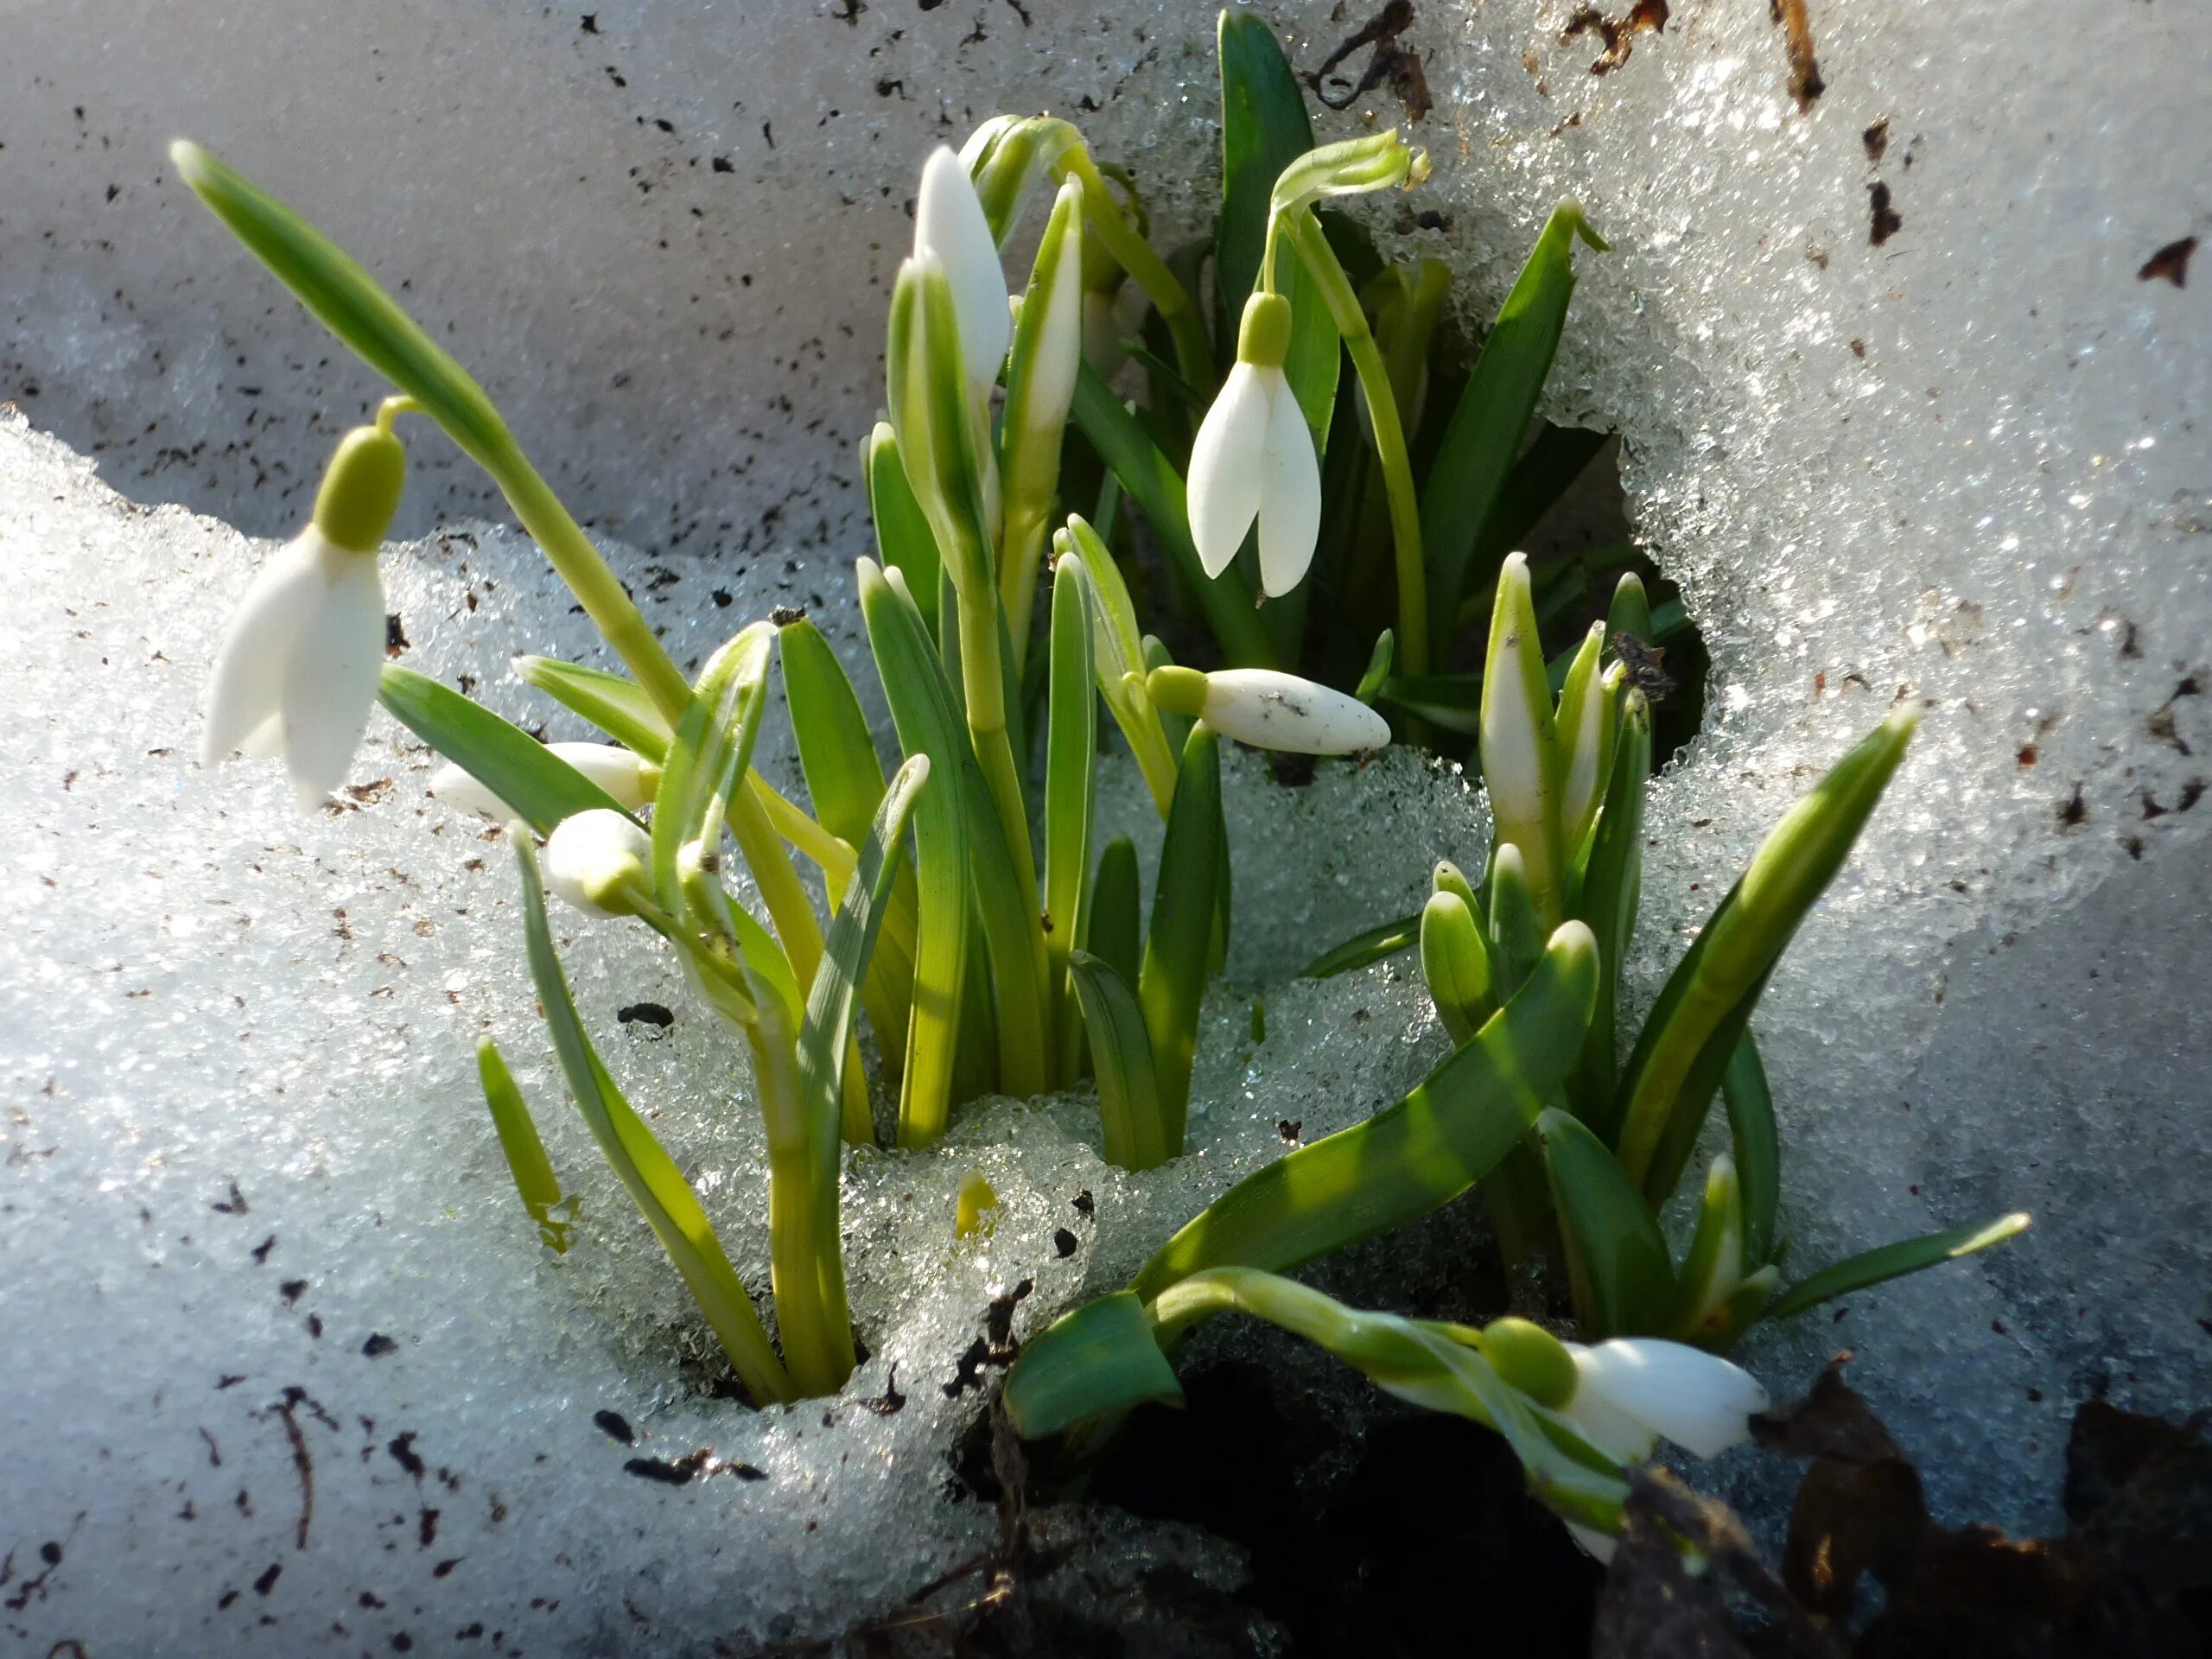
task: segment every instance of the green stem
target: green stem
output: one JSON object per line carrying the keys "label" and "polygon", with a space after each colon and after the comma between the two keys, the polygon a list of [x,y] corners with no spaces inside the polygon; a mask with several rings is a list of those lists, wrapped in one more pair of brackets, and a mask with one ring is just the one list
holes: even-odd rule
{"label": "green stem", "polygon": [[530,534],[608,643],[645,690],[672,728],[692,701],[689,683],[655,636],[615,575],[552,490],[510,438],[502,449],[479,457]]}
{"label": "green stem", "polygon": [[1140,234],[1132,230],[1080,136],[1071,125],[1064,125],[1070,142],[1061,155],[1049,164],[1055,181],[1076,176],[1084,191],[1085,226],[1096,232],[1109,253],[1149,298],[1172,334],[1182,377],[1202,398],[1210,398],[1216,384],[1211,345],[1193,297]]}
{"label": "green stem", "polygon": [[1394,386],[1357,294],[1311,211],[1300,211],[1283,230],[1319,289],[1346,344],[1367,401],[1376,452],[1382,470],[1392,524],[1397,583],[1397,641],[1404,673],[1427,674],[1429,658],[1427,592],[1418,501]]}
{"label": "green stem", "polygon": [[825,1305],[822,1236],[836,1230],[836,1204],[823,1205],[789,1015],[778,995],[763,988],[760,1018],[747,1028],[753,1055],[756,1084],[766,1132],[770,1179],[770,1247],[772,1286],[785,1363],[802,1398],[834,1395],[853,1369],[851,1332],[833,1330],[830,1307]]}

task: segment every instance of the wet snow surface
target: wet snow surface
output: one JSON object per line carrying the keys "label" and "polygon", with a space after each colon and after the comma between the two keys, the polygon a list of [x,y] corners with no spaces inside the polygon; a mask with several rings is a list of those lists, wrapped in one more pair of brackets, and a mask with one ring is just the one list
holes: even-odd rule
{"label": "wet snow surface", "polygon": [[[1083,1101],[979,1109],[938,1154],[852,1160],[846,1224],[867,1363],[841,1401],[757,1416],[728,1398],[680,1288],[561,1098],[520,967],[512,854],[423,795],[429,760],[379,715],[342,807],[302,819],[268,767],[199,772],[197,701],[223,612],[257,563],[300,516],[328,442],[378,395],[168,179],[162,143],[188,130],[313,211],[454,339],[689,661],[775,603],[811,606],[856,664],[849,563],[868,543],[849,456],[880,395],[876,338],[920,147],[1020,97],[1072,112],[1183,221],[1211,168],[1211,10],[1117,6],[1058,31],[1043,8],[407,8],[412,25],[151,10],[127,32],[82,4],[16,18],[0,202],[0,525],[11,691],[0,748],[1,1629],[31,1649],[258,1653],[448,1649],[582,1654],[827,1634],[976,1553],[995,1518],[957,1491],[948,1460],[1013,1338],[1119,1275],[1237,1173],[1393,1099],[1443,1052],[1407,962],[1321,987],[1280,982],[1316,948],[1411,905],[1434,857],[1480,858],[1479,798],[1410,753],[1284,792],[1249,756],[1232,765],[1240,944],[1203,1038],[1191,1158],[1141,1181],[1104,1169]],[[1620,429],[1630,512],[1683,586],[1714,657],[1707,735],[1658,789],[1632,997],[1642,1004],[1768,823],[1900,695],[1935,704],[1887,805],[1775,982],[1759,1026],[1783,1116],[1791,1263],[2023,1206],[2038,1223],[2019,1243],[1759,1336],[1746,1355],[1779,1396],[1802,1388],[1833,1348],[1929,1473],[1940,1513],[2034,1522],[2080,1397],[2172,1413],[2203,1402],[2212,1004],[2202,994],[2212,715],[2212,483],[2201,432],[2212,344],[2204,295],[2152,257],[2203,228],[2207,132],[2191,120],[2193,41],[2165,10],[2025,6],[1878,16],[1813,5],[1821,96],[1802,109],[1766,9],[1684,7],[1604,75],[1557,4],[1421,16],[1436,179],[1372,220],[1391,250],[1451,257],[1487,314],[1551,203],[1574,194],[1618,251],[1589,257],[1547,412]],[[763,1175],[745,1067],[641,933],[562,918],[570,971],[613,1067],[695,1179],[741,1269],[761,1268]],[[516,651],[589,652],[582,622],[445,446],[428,435],[387,580],[410,663],[556,736],[582,734],[505,675]],[[546,1259],[507,1182],[469,1064],[481,1033],[505,1044],[584,1212],[576,1249]],[[954,1241],[953,1192],[980,1170],[1003,1199],[988,1239]],[[1274,14],[1306,67],[1354,25],[1313,5]],[[1141,790],[1109,773],[1108,822],[1144,824]],[[1364,1287],[1376,1301],[1439,1275],[1418,1258]]]}

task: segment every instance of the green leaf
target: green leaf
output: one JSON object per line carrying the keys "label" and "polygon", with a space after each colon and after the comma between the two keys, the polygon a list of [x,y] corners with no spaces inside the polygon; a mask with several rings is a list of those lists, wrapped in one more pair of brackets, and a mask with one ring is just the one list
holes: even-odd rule
{"label": "green leaf", "polygon": [[1576,1111],[1610,1143],[1617,1132],[1612,1117],[1618,1069],[1616,1033],[1619,972],[1634,931],[1640,900],[1643,810],[1650,768],[1651,734],[1649,706],[1642,690],[1630,687],[1624,695],[1611,772],[1579,887],[1573,895],[1570,911],[1590,925],[1598,942],[1600,961],[1597,1008],[1570,1092]]}
{"label": "green leaf", "polygon": [[1649,645],[1656,642],[1653,614],[1643,581],[1634,571],[1622,574],[1611,602],[1607,618],[1607,638],[1614,641],[1626,635]]}
{"label": "green leaf", "polygon": [[1141,1300],[1127,1291],[1101,1298],[1065,1315],[1028,1344],[1005,1384],[1004,1404],[1015,1428],[1025,1439],[1038,1440],[1090,1420],[1152,1401],[1180,1404],[1183,1391],[1157,1341]]}
{"label": "green leaf", "polygon": [[1422,915],[1418,912],[1379,925],[1323,952],[1300,970],[1299,977],[1317,980],[1325,979],[1369,965],[1413,947],[1418,942]]}
{"label": "green leaf", "polygon": [[711,849],[721,845],[721,819],[747,766],[765,708],[769,661],[773,647],[774,625],[762,621],[741,631],[715,653],[699,676],[692,701],[678,726],[664,759],[652,824],[654,886],[663,908],[673,915],[683,915],[686,906],[678,856],[683,847],[699,842]]}
{"label": "green leaf", "polygon": [[1519,1142],[1564,1076],[1587,1024],[1595,983],[1594,949],[1586,928],[1570,923],[1558,932],[1522,990],[1410,1095],[1367,1121],[1300,1148],[1239,1182],[1168,1242],[1141,1271],[1132,1287],[1146,1299],[1205,1267],[1236,1264],[1280,1271],[1402,1224],[1457,1196],[1490,1172]]}
{"label": "green leaf", "polygon": [[1046,937],[1050,991],[1055,1004],[1053,1030],[1059,1035],[1058,1081],[1072,1083],[1079,1043],[1069,977],[1069,960],[1084,932],[1083,899],[1089,870],[1096,772],[1096,693],[1094,683],[1093,629],[1088,579],[1080,559],[1060,561],[1053,576],[1049,643],[1049,692],[1045,805],[1044,914],[1050,926]]}
{"label": "green leaf", "polygon": [[1150,1040],[1138,998],[1127,980],[1103,959],[1079,950],[1072,954],[1069,965],[1091,1052],[1100,1099],[1103,1154],[1107,1162],[1122,1169],[1142,1170],[1158,1166],[1172,1155]]}
{"label": "green leaf", "polygon": [[1537,1119],[1535,1136],[1566,1248],[1577,1318],[1588,1339],[1659,1332],[1666,1328],[1675,1294],[1675,1274],[1666,1243],[1653,1214],[1610,1151],[1571,1114],[1552,1108]]}
{"label": "green leaf", "polygon": [[1482,676],[1475,674],[1416,676],[1386,675],[1375,690],[1376,699],[1440,728],[1471,737],[1479,733]]}
{"label": "green leaf", "polygon": [[1109,840],[1101,852],[1082,929],[1083,949],[1109,966],[1128,982],[1135,984],[1141,967],[1141,906],[1139,868],[1133,841],[1124,835]]}
{"label": "green leaf", "polygon": [[1692,1238],[1677,1279],[1674,1309],[1667,1319],[1664,1334],[1675,1340],[1697,1344],[1735,1335],[1730,1307],[1752,1267],[1745,1251],[1743,1191],[1733,1159],[1721,1154],[1710,1165]]}
{"label": "green leaf", "polygon": [[497,472],[492,463],[513,441],[482,388],[351,257],[281,201],[265,193],[195,143],[179,140],[169,152],[181,177],[228,228],[335,336],[392,383],[414,397],[478,463]]}
{"label": "green leaf", "polygon": [[1354,692],[1357,700],[1371,706],[1389,674],[1395,654],[1395,635],[1392,630],[1386,628],[1378,635],[1368,664]]}
{"label": "green leaf", "polygon": [[[1222,107],[1224,202],[1215,240],[1217,340],[1227,349],[1236,340],[1244,302],[1255,284],[1263,256],[1274,185],[1283,169],[1315,146],[1301,90],[1274,36],[1257,13],[1228,7],[1219,14],[1218,41]],[[1341,366],[1337,328],[1310,279],[1294,259],[1277,259],[1278,291],[1291,303],[1294,331],[1283,368],[1314,435],[1317,452],[1324,448]]]}
{"label": "green leaf", "polygon": [[1502,842],[1495,848],[1487,889],[1487,945],[1498,997],[1512,996],[1545,949],[1546,935],[1538,920],[1520,849],[1512,842]]}
{"label": "green leaf", "polygon": [[899,1111],[900,1145],[922,1146],[941,1135],[949,1119],[969,953],[970,903],[968,815],[959,784],[959,764],[967,755],[964,734],[948,704],[949,693],[918,612],[871,560],[858,565],[858,586],[865,625],[902,747],[910,754],[927,754],[938,782],[915,809],[918,905],[914,977]]}
{"label": "green leaf", "polygon": [[771,1346],[747,1293],[680,1170],[621,1094],[601,1064],[585,1033],[553,944],[535,849],[525,837],[515,841],[522,875],[526,945],[533,982],[571,1093],[608,1162],[666,1250],[756,1403],[788,1402],[795,1397],[791,1382]]}
{"label": "green leaf", "polygon": [[865,838],[885,792],[883,772],[865,715],[842,663],[812,621],[803,616],[778,628],[776,636],[791,728],[815,817],[831,833],[856,847]]}
{"label": "green leaf", "polygon": [[488,709],[424,675],[389,663],[381,670],[378,700],[394,717],[493,792],[540,835],[547,835],[564,818],[591,810],[623,810],[607,793],[531,736]]}
{"label": "green leaf", "polygon": [[1770,974],[1799,925],[1843,864],[1903,756],[1920,714],[1915,706],[1897,711],[1845,757],[1770,832],[1668,981],[1644,1025],[1617,1092],[1618,1153],[1654,1205],[1663,1204],[1679,1178],[1737,1041]]}
{"label": "green leaf", "polygon": [[1504,491],[1555,353],[1575,281],[1571,257],[1577,235],[1601,252],[1605,246],[1589,228],[1578,206],[1569,201],[1554,209],[1494,323],[1432,462],[1422,500],[1422,531],[1429,570],[1434,657],[1446,661],[1461,598],[1470,585],[1474,553]]}
{"label": "green leaf", "polygon": [[900,571],[933,639],[938,632],[940,556],[932,531],[907,477],[893,429],[888,421],[879,421],[869,437],[862,441],[862,460],[872,519],[883,565]]}
{"label": "green leaf", "polygon": [[519,678],[548,695],[645,760],[658,766],[665,757],[671,730],[645,688],[628,677],[542,656],[517,657],[510,665]]}
{"label": "green leaf", "polygon": [[1731,1131],[1733,1160],[1742,1195],[1745,1266],[1751,1270],[1767,1264],[1771,1256],[1779,1195],[1779,1143],[1770,1090],[1752,1033],[1747,1025],[1732,1052],[1722,1081],[1722,1092]]}
{"label": "green leaf", "polygon": [[1241,573],[1232,566],[1217,579],[1207,578],[1189,534],[1184,480],[1103,379],[1086,365],[1079,371],[1071,412],[1074,421],[1145,516],[1168,560],[1196,598],[1230,666],[1276,667],[1272,643],[1255,611],[1254,594]]}
{"label": "green leaf", "polygon": [[1529,534],[1564,495],[1611,435],[1605,432],[1558,426],[1539,420],[1535,438],[1516,461],[1499,493],[1484,533],[1477,561],[1478,568],[1494,568],[1507,553],[1527,544]]}
{"label": "green leaf", "polygon": [[554,1211],[569,1206],[523,1096],[495,1044],[488,1038],[479,1042],[478,1055],[480,1083],[507,1164],[524,1207],[538,1228],[543,1243],[557,1253],[566,1253],[570,1221],[556,1217]]}
{"label": "green leaf", "polygon": [[841,1120],[849,1089],[846,1069],[853,1056],[853,1010],[856,988],[864,980],[888,899],[911,816],[929,780],[931,762],[918,754],[904,763],[886,793],[861,847],[856,874],[830,926],[796,1044],[796,1071],[814,1163],[810,1211],[823,1332],[834,1350],[832,1371],[849,1376],[854,1362],[838,1221],[838,1182]]}
{"label": "green leaf", "polygon": [[1220,886],[1224,845],[1217,734],[1202,722],[1194,728],[1184,751],[1179,779],[1166,824],[1138,993],[1151,1039],[1168,1154],[1179,1155],[1183,1146],[1198,1017],[1205,985]]}
{"label": "green leaf", "polygon": [[1439,1014],[1456,1045],[1469,1041],[1496,1008],[1490,958],[1471,906],[1455,893],[1440,891],[1431,895],[1419,925],[1422,975]]}
{"label": "green leaf", "polygon": [[1978,1227],[1961,1229],[1891,1243],[1841,1261],[1783,1291],[1767,1308],[1762,1317],[1769,1320],[1789,1318],[1827,1300],[1974,1253],[2015,1236],[2026,1229],[2031,1218],[2024,1212],[2015,1212]]}

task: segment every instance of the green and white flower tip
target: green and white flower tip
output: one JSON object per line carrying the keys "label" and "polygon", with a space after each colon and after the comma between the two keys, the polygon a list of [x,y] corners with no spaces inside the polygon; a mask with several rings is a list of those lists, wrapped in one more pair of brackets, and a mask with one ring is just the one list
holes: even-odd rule
{"label": "green and white flower tip", "polygon": [[944,266],[954,303],[966,371],[970,384],[987,388],[997,378],[1010,342],[1012,327],[1008,290],[986,214],[966,167],[950,147],[939,146],[925,164],[916,213],[915,254],[934,253]]}
{"label": "green and white flower tip", "polygon": [[647,832],[623,812],[601,808],[574,815],[556,824],[544,848],[543,865],[548,888],[570,906],[589,914],[613,916],[635,914],[652,893],[652,842]]}
{"label": "green and white flower tip", "polygon": [[1427,179],[1431,168],[1426,149],[1409,146],[1396,129],[1320,146],[1301,156],[1281,172],[1271,196],[1270,209],[1276,216],[1297,213],[1326,196],[1375,192],[1393,188],[1410,189]]}
{"label": "green and white flower tip", "polygon": [[1247,302],[1240,327],[1237,359],[1201,424],[1192,448],[1188,481],[1188,514],[1195,547],[1209,577],[1218,577],[1233,560],[1255,517],[1258,521],[1262,594],[1274,598],[1293,590],[1307,572],[1318,542],[1321,503],[1319,462],[1303,412],[1282,369],[1291,338],[1290,304],[1278,295],[1255,291]]}
{"label": "green and white flower tip", "polygon": [[386,613],[376,555],[400,499],[405,469],[404,449],[389,427],[395,406],[389,404],[375,425],[357,428],[340,440],[326,472],[309,524],[258,572],[231,621],[214,666],[201,747],[202,765],[216,766],[234,749],[257,758],[283,757],[302,810],[313,811],[343,782],[375,699],[386,645]]}
{"label": "green and white flower tip", "polygon": [[[563,741],[546,744],[547,751],[587,778],[624,808],[634,811],[651,803],[658,788],[660,769],[625,747],[598,742]],[[450,806],[504,822],[521,816],[487,786],[457,764],[447,763],[435,773],[427,787],[430,794]]]}
{"label": "green and white flower tip", "polygon": [[1694,1347],[1658,1338],[1616,1338],[1591,1346],[1567,1344],[1576,1374],[1574,1390],[1561,1411],[1594,1444],[1625,1464],[1644,1461],[1662,1437],[1700,1458],[1713,1457],[1751,1438],[1750,1418],[1769,1408],[1769,1395],[1757,1379],[1731,1362]]}
{"label": "green and white flower tip", "polygon": [[1332,756],[1380,750],[1391,741],[1389,723],[1373,709],[1341,691],[1286,673],[1270,670],[1234,669],[1205,672],[1174,664],[1152,669],[1143,685],[1155,708],[1204,721],[1233,741],[1275,752]]}

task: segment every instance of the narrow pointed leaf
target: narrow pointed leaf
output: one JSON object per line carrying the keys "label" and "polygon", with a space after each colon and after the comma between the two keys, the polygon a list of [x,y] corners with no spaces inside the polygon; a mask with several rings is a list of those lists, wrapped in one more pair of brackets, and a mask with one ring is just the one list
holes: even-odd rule
{"label": "narrow pointed leaf", "polygon": [[925,1145],[942,1133],[949,1119],[969,957],[970,902],[968,817],[959,784],[959,765],[968,753],[920,615],[872,561],[860,563],[858,583],[863,617],[902,746],[909,754],[928,754],[936,782],[914,809],[918,897],[917,949],[899,1111],[900,1145]]}
{"label": "narrow pointed leaf", "polygon": [[1745,1267],[1755,1270],[1770,1261],[1779,1196],[1779,1142],[1770,1090],[1753,1035],[1747,1026],[1735,1047],[1722,1081],[1723,1098],[1730,1126],[1733,1160],[1742,1195]]}
{"label": "narrow pointed leaf", "polygon": [[1422,974],[1438,1012],[1456,1046],[1470,1040],[1495,1009],[1494,986],[1489,957],[1471,907],[1455,893],[1433,893],[1421,915],[1420,944]]}
{"label": "narrow pointed leaf", "polygon": [[794,1397],[791,1382],[773,1352],[751,1300],[680,1170],[612,1082],[586,1035],[552,941],[535,849],[525,837],[516,841],[524,887],[525,936],[531,974],[564,1075],[582,1116],[613,1169],[658,1236],[756,1402],[786,1402]]}
{"label": "narrow pointed leaf", "polygon": [[1170,1240],[1141,1270],[1133,1286],[1147,1300],[1186,1275],[1209,1267],[1236,1264],[1280,1271],[1404,1224],[1459,1195],[1491,1171],[1519,1142],[1563,1078],[1588,1020],[1595,980],[1594,950],[1586,928],[1571,923],[1560,931],[1521,992],[1410,1095],[1367,1121],[1300,1148],[1242,1180]]}
{"label": "narrow pointed leaf", "polygon": [[1676,1182],[1749,1014],[1792,935],[1843,864],[1902,759],[1920,712],[1914,708],[1898,710],[1843,758],[1770,834],[1667,982],[1647,1020],[1618,1090],[1618,1154],[1654,1204],[1662,1203]]}
{"label": "narrow pointed leaf", "polygon": [[710,848],[720,844],[721,825],[715,819],[729,804],[747,765],[765,706],[774,626],[763,622],[743,630],[721,647],[701,672],[692,702],[680,721],[664,758],[652,825],[654,884],[663,907],[673,914],[684,913],[677,855],[683,846],[702,841]]}
{"label": "narrow pointed leaf", "polygon": [[1141,972],[1142,920],[1139,868],[1133,842],[1125,836],[1112,838],[1102,851],[1084,918],[1083,949],[1110,967],[1127,982],[1134,986]]}
{"label": "narrow pointed leaf", "polygon": [[388,711],[443,756],[474,777],[543,836],[565,818],[590,810],[623,810],[612,797],[530,735],[492,711],[423,674],[389,663],[381,670],[378,700]]}
{"label": "narrow pointed leaf", "polygon": [[1631,687],[1625,694],[1611,772],[1573,910],[1593,931],[1600,955],[1598,1000],[1590,1030],[1569,1093],[1575,1110],[1611,1145],[1618,1135],[1613,1112],[1618,1070],[1617,1039],[1618,992],[1623,963],[1634,931],[1640,900],[1643,811],[1650,770],[1651,734],[1649,705],[1642,690]]}
{"label": "narrow pointed leaf", "polygon": [[524,1205],[537,1226],[543,1243],[557,1253],[566,1253],[570,1223],[553,1213],[566,1205],[561,1187],[524,1100],[495,1044],[486,1038],[478,1045],[479,1080],[506,1162]]}
{"label": "narrow pointed leaf", "polygon": [[1316,980],[1330,978],[1386,958],[1416,945],[1419,938],[1421,918],[1419,912],[1379,925],[1326,950],[1301,969],[1299,977]]}
{"label": "narrow pointed leaf", "polygon": [[1577,204],[1567,202],[1554,209],[1497,315],[1432,462],[1421,503],[1422,534],[1430,572],[1435,657],[1441,662],[1447,653],[1452,624],[1470,581],[1474,554],[1503,493],[1557,349],[1575,281],[1571,255],[1577,236],[1602,251]]}
{"label": "narrow pointed leaf", "polygon": [[1058,1064],[1060,1082],[1072,1082],[1078,1036],[1069,978],[1069,959],[1084,934],[1083,899],[1089,871],[1096,772],[1096,693],[1094,683],[1093,629],[1088,579],[1080,560],[1062,560],[1054,574],[1050,635],[1045,821],[1044,910],[1049,927],[1046,938],[1050,991],[1056,1005],[1053,1027],[1061,1046]]}
{"label": "narrow pointed leaf", "polygon": [[1185,746],[1176,793],[1169,812],[1138,991],[1152,1044],[1169,1155],[1182,1152],[1198,1016],[1205,986],[1220,887],[1224,846],[1217,734],[1201,721]]}
{"label": "narrow pointed leaf", "polygon": [[1141,1300],[1126,1290],[1095,1300],[1066,1314],[1026,1347],[1004,1389],[1004,1405],[1016,1429],[1026,1439],[1039,1440],[1086,1421],[1153,1401],[1179,1404],[1184,1395],[1173,1370],[1160,1346]]}
{"label": "narrow pointed leaf", "polygon": [[665,756],[671,730],[644,687],[628,677],[542,656],[517,657],[511,665],[518,677],[548,695],[645,760],[658,766]]}
{"label": "narrow pointed leaf", "polygon": [[1567,1253],[1578,1319],[1590,1339],[1651,1333],[1665,1329],[1674,1303],[1675,1275],[1666,1243],[1654,1216],[1608,1148],[1570,1114],[1553,1108],[1537,1120],[1535,1135]]}
{"label": "narrow pointed leaf", "polygon": [[1128,980],[1101,957],[1079,950],[1071,957],[1070,969],[1088,1040],[1099,1094],[1103,1153],[1107,1162],[1122,1169],[1142,1170],[1156,1167],[1172,1155],[1149,1036],[1137,996]]}
{"label": "narrow pointed leaf", "polygon": [[1784,1319],[1824,1302],[1974,1253],[2016,1236],[2028,1227],[2031,1217],[2024,1212],[2016,1212],[1977,1227],[1965,1228],[1894,1243],[1841,1261],[1783,1291],[1765,1310],[1763,1319]]}
{"label": "narrow pointed leaf", "polygon": [[827,830],[857,848],[866,838],[885,791],[883,772],[865,716],[848,675],[831,647],[811,620],[803,616],[778,628],[776,640],[792,732],[814,816]]}
{"label": "narrow pointed leaf", "polygon": [[909,481],[893,429],[888,422],[879,422],[869,437],[862,441],[862,456],[870,509],[882,565],[902,572],[930,632],[934,639],[940,624],[938,594],[941,560],[934,534]]}

